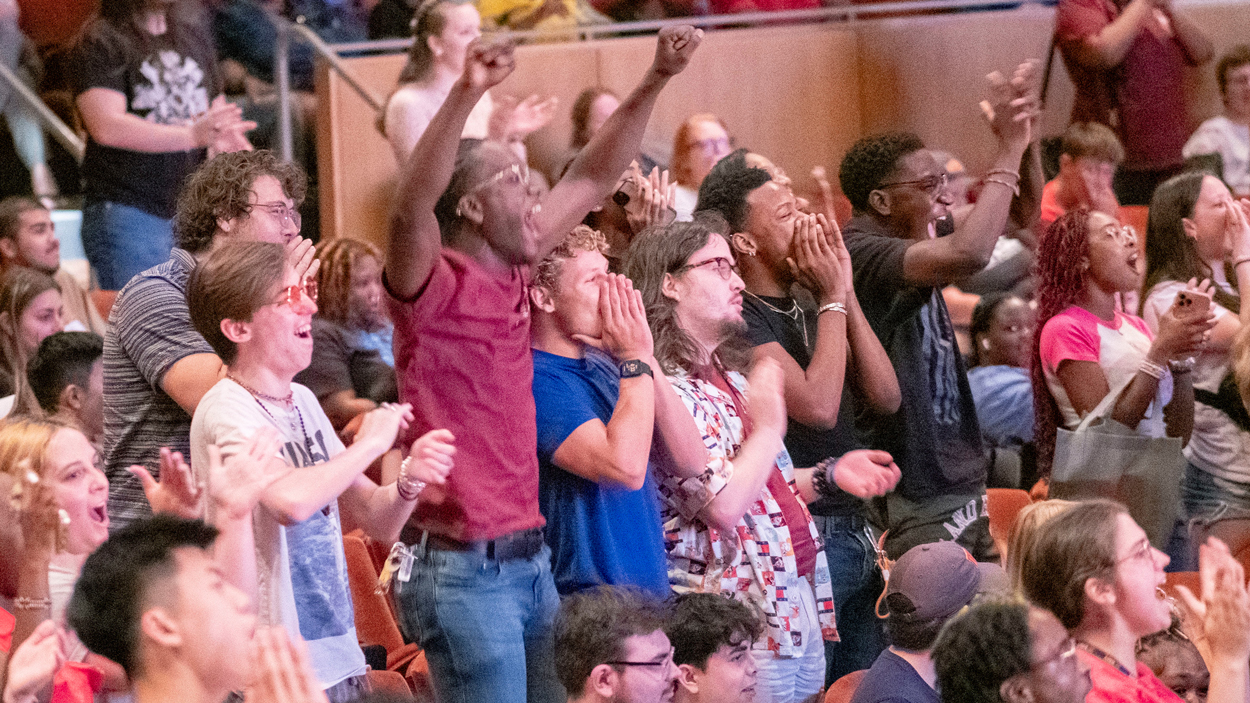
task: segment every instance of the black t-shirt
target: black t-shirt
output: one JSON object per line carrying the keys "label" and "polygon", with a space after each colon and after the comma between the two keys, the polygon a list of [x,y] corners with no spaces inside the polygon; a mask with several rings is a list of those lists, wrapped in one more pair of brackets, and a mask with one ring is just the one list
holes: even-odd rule
{"label": "black t-shirt", "polygon": [[857,426],[872,447],[890,452],[903,474],[896,490],[907,499],[918,503],[936,495],[972,495],[984,492],[988,465],[966,372],[941,291],[935,287],[908,286],[903,275],[904,252],[914,242],[889,236],[888,232],[867,217],[855,217],[842,232],[853,263],[855,289],[860,305],[895,367],[903,402],[897,414],[890,416],[861,416]]}
{"label": "black t-shirt", "polygon": [[295,377],[295,381],[309,388],[320,402],[333,393],[352,389],[358,398],[365,398],[378,403],[399,401],[395,370],[383,361],[377,350],[360,348],[353,340],[353,333],[338,324],[315,316],[312,322],[314,346],[311,364]]}
{"label": "black t-shirt", "polygon": [[[171,18],[167,32],[159,36],[140,37],[136,32],[122,31],[106,20],[98,19],[89,27],[75,53],[73,81],[75,96],[97,86],[124,94],[128,112],[151,122],[174,125],[186,124],[209,107],[210,101],[221,92],[213,45],[203,29]],[[87,198],[132,206],[164,219],[172,218],[181,182],[206,158],[206,149],[153,153],[108,147],[89,138],[81,171]]]}
{"label": "black t-shirt", "polygon": [[[815,347],[817,329],[816,311],[800,303],[798,320],[776,310],[789,311],[795,303],[792,299],[753,295],[746,292],[743,297],[743,315],[748,327],[748,337],[755,347],[775,341],[805,370],[809,364]],[[849,379],[844,383],[837,422],[832,429],[813,428],[789,418],[785,445],[796,467],[808,468],[827,458],[840,456],[850,451],[864,448],[854,429],[855,403]],[[812,515],[837,516],[858,514],[864,507],[858,498],[830,484],[830,492],[808,506]],[[806,339],[800,322],[806,325]]]}

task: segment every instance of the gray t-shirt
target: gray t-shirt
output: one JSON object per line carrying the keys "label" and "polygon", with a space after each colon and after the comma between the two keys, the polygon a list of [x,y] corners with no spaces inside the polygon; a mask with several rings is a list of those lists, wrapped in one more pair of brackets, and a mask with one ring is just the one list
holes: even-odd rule
{"label": "gray t-shirt", "polygon": [[156,475],[159,470],[159,451],[164,445],[189,457],[189,436],[191,417],[160,387],[164,375],[178,361],[193,354],[215,352],[205,339],[195,330],[190,320],[185,292],[189,275],[196,265],[193,255],[175,247],[170,260],[136,276],[120,292],[110,315],[110,325],[105,337],[103,356],[104,384],[104,423],[103,456],[110,487],[109,506],[110,528],[113,532],[152,512],[139,482],[125,469],[139,463]]}
{"label": "gray t-shirt", "polygon": [[[307,642],[310,660],[322,686],[327,688],[349,677],[364,674],[366,663],[357,639],[337,502],[333,500],[303,522],[282,526],[275,514],[260,504],[253,512],[258,584],[257,615],[265,625],[282,625]],[[198,480],[209,481],[207,446],[216,443],[225,459],[232,455],[263,426],[276,428],[284,441],[278,455],[296,470],[325,462],[345,450],[313,394],[304,386],[293,384],[294,409],[289,411],[277,404],[260,401],[231,379],[222,379],[199,401],[191,428],[191,464]]]}

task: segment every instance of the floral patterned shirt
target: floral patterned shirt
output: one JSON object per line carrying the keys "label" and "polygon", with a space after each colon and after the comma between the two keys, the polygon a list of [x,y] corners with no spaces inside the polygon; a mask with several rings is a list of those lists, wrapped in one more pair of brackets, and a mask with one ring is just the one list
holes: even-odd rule
{"label": "floral patterned shirt", "polygon": [[[698,514],[733,477],[733,460],[745,438],[744,425],[731,396],[714,384],[682,373],[669,379],[695,420],[711,457],[703,475],[684,479],[659,471],[660,487],[670,581],[675,591],[723,593],[763,612],[767,622],[765,645],[779,657],[798,656],[803,645],[804,617],[797,598],[789,599],[787,588],[799,578],[790,530],[776,500],[766,486],[730,534],[707,525]],[[800,498],[806,525],[818,547],[813,583],[820,629],[825,640],[838,641],[828,563],[816,528]],[[788,453],[783,448],[776,461],[791,490],[795,490],[793,465]],[[738,372],[728,372],[728,381],[745,396],[747,392],[746,379]]]}

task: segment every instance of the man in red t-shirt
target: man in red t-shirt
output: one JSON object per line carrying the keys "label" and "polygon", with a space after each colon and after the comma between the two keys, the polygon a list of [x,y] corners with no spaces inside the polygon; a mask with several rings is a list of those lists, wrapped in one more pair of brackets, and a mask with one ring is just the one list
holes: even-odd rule
{"label": "man in red t-shirt", "polygon": [[1191,20],[1172,9],[1172,0],[1060,0],[1057,11],[1055,38],[1076,88],[1071,122],[1099,122],[1115,129],[1125,149],[1125,160],[1117,175],[1117,194],[1124,205],[1148,205],[1156,184],[1179,171],[1183,162],[1182,148],[1188,136],[1184,67],[1200,65],[1212,59],[1213,45]]}
{"label": "man in red t-shirt", "polygon": [[446,427],[455,434],[458,454],[445,486],[429,486],[400,539],[413,546],[397,576],[396,599],[401,621],[426,651],[438,699],[444,703],[516,701],[524,694],[531,703],[563,703],[565,695],[553,672],[551,626],[558,604],[539,512],[535,408],[531,387],[533,373],[526,289],[532,264],[542,260],[589,211],[604,200],[637,152],[655,101],[668,80],[686,67],[703,34],[690,26],[661,30],[654,62],[643,79],[571,164],[566,176],[543,198],[529,184],[529,168],[503,144],[459,139],[467,117],[484,92],[507,77],[515,64],[511,45],[477,41],[469,47],[463,74],[415,147],[400,179],[386,252],[385,278],[395,330],[395,356],[401,399],[413,404],[413,432]]}

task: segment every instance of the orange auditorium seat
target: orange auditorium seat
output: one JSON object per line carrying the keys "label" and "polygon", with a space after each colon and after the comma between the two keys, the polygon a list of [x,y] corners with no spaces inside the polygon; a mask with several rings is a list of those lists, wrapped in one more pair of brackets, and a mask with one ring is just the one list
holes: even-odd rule
{"label": "orange auditorium seat", "polygon": [[867,672],[867,668],[849,673],[836,680],[827,690],[824,699],[824,703],[849,703]]}

